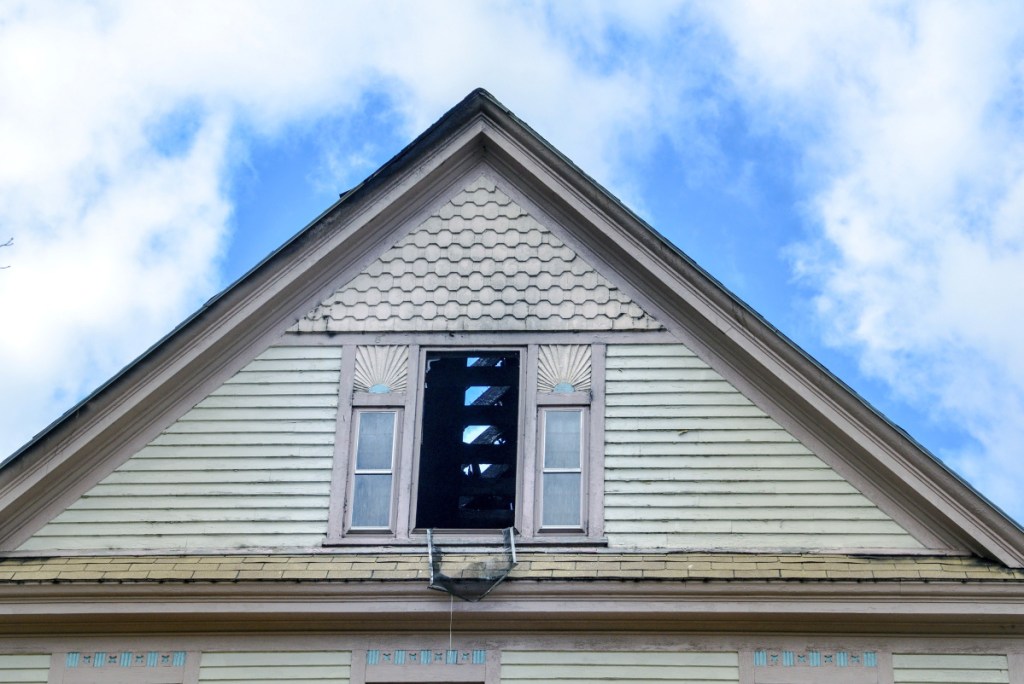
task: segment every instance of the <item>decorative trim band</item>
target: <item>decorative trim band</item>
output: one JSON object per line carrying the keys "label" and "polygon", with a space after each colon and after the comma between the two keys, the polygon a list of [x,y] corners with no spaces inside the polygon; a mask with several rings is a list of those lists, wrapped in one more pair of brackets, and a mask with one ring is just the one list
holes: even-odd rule
{"label": "decorative trim band", "polygon": [[451,649],[440,650],[422,649],[395,649],[389,650],[371,649],[366,651],[366,663],[367,667],[387,665],[408,666],[469,665],[485,665],[487,658],[487,651],[482,649],[465,650]]}
{"label": "decorative trim band", "polygon": [[86,668],[131,668],[159,668],[163,667],[178,668],[184,668],[188,654],[184,651],[158,652],[154,651],[142,652],[125,651],[121,652],[102,652],[84,653],[76,651],[67,653],[65,659],[65,669]]}
{"label": "decorative trim band", "polygon": [[872,651],[855,653],[844,651],[837,651],[833,653],[825,653],[815,650],[807,650],[803,652],[791,651],[781,651],[760,649],[753,652],[754,667],[833,668],[872,668],[877,667],[877,653]]}

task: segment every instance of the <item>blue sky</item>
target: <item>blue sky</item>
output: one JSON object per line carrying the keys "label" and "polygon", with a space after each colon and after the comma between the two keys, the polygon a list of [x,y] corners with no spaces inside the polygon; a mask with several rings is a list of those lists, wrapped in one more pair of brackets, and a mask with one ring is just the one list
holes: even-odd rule
{"label": "blue sky", "polygon": [[10,453],[330,205],[474,88],[483,86],[744,300],[1018,520],[1023,519],[1024,374],[1024,32],[1021,3],[889,2],[541,3],[269,3],[225,3],[9,2],[0,4],[0,243],[13,235],[14,245],[0,251],[0,354],[0,453]]}

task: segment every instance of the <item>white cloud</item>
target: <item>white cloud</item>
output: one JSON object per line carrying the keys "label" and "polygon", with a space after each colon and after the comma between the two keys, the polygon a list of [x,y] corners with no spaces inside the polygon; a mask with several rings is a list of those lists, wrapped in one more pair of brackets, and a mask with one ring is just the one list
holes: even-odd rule
{"label": "white cloud", "polygon": [[[589,69],[552,29],[547,5],[479,4],[225,2],[37,2],[0,4],[0,237],[15,236],[15,247],[3,250],[0,275],[0,453],[8,453],[154,341],[219,287],[218,259],[225,247],[232,208],[227,190],[233,155],[254,136],[272,138],[295,126],[354,110],[369,91],[392,94],[406,136],[417,133],[476,86],[490,87],[598,178],[614,183],[619,138],[644,131],[653,118],[651,82],[638,78],[623,64]],[[626,15],[610,5],[576,17],[590,27],[579,34],[597,36]],[[661,31],[655,22],[639,17],[629,30]],[[324,167],[338,169],[326,140]]]}
{"label": "white cloud", "polygon": [[783,4],[739,3],[714,8],[736,51],[736,86],[771,127],[807,145],[807,160],[819,184],[809,204],[808,221],[820,231],[821,242],[803,251],[798,267],[820,287],[819,312],[834,344],[854,346],[864,369],[919,405],[933,405],[935,418],[966,426],[979,444],[966,452],[940,454],[1018,518],[1024,517],[1018,490],[1024,432],[1024,246],[1024,136],[1022,132],[1022,26],[1015,3],[962,4],[944,3],[885,4],[792,2]]}

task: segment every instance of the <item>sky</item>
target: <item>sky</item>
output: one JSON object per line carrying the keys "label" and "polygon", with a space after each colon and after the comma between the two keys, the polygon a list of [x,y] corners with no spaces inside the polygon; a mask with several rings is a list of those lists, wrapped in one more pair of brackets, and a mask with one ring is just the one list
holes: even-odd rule
{"label": "sky", "polygon": [[1024,520],[1024,117],[1024,6],[1019,2],[533,2],[64,2],[0,0],[0,245],[0,309],[0,455],[12,453],[332,204],[476,87],[483,87],[885,415],[1017,520]]}

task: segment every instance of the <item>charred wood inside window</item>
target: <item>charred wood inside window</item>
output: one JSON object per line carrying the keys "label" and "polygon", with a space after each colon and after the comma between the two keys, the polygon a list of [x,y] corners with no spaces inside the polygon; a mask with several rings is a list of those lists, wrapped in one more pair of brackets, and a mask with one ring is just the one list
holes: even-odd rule
{"label": "charred wood inside window", "polygon": [[496,529],[514,526],[517,455],[518,451],[519,355],[513,351],[474,351],[428,351],[425,365],[416,521],[418,528],[479,529]]}

